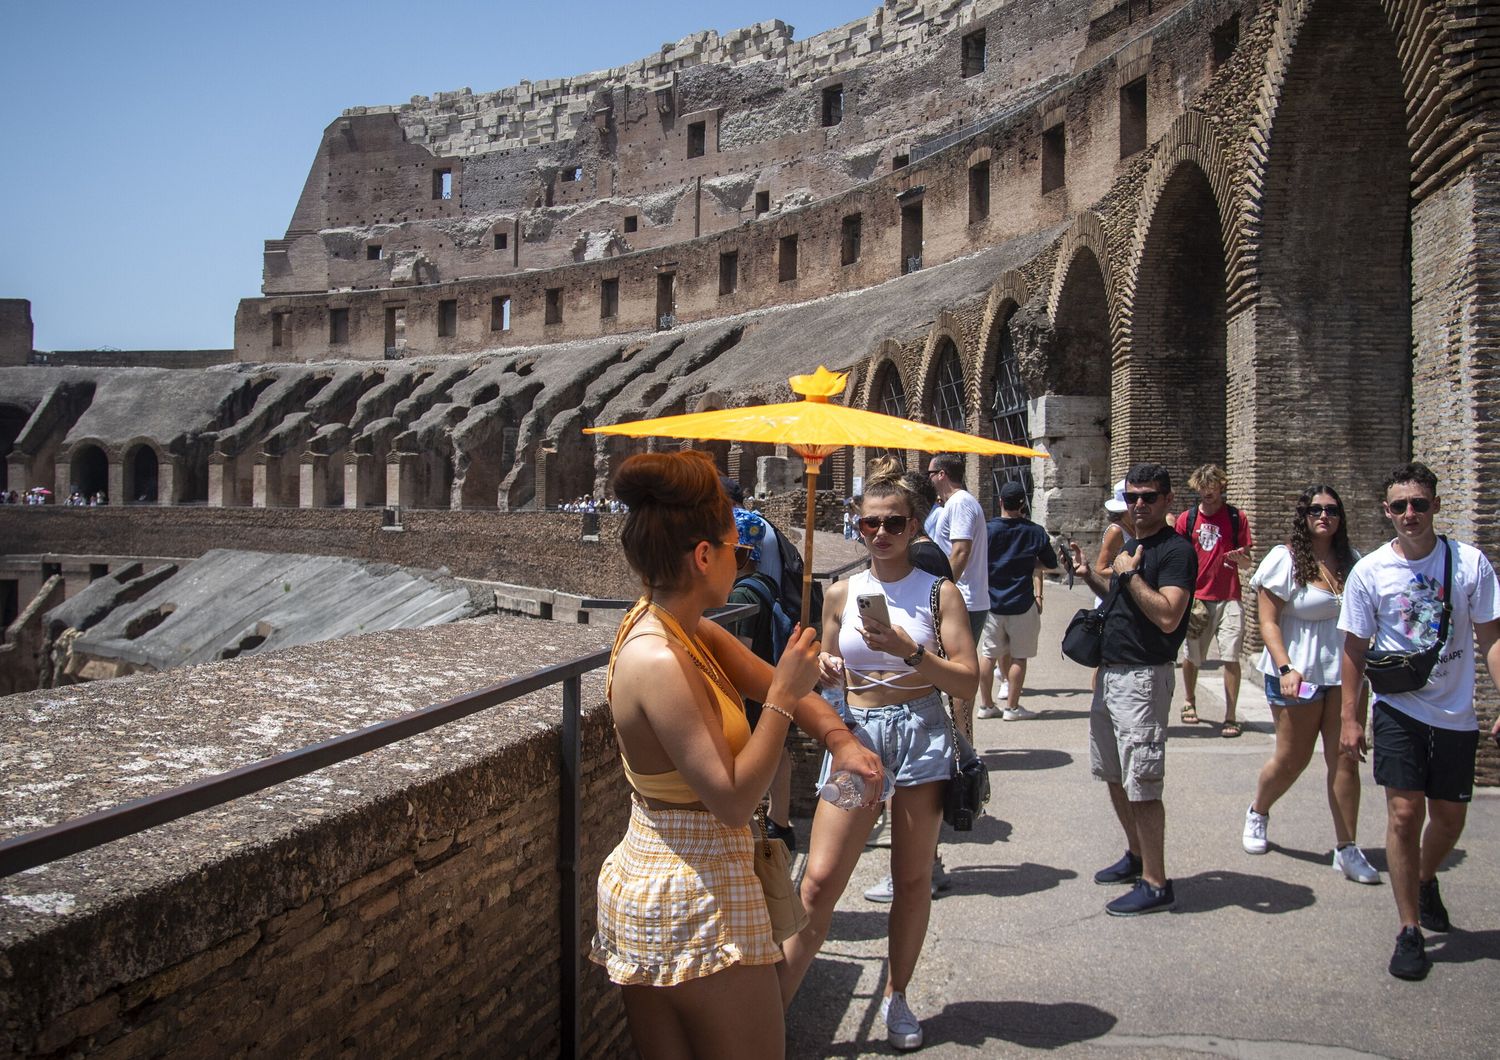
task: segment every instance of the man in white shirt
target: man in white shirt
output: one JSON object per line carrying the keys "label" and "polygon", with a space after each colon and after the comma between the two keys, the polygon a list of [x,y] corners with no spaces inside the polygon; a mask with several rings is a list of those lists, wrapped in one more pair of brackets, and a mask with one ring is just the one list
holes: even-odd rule
{"label": "man in white shirt", "polygon": [[[1451,926],[1438,889],[1437,871],[1462,834],[1472,793],[1478,732],[1475,710],[1475,642],[1496,687],[1500,690],[1500,591],[1491,562],[1477,548],[1437,536],[1432,522],[1440,509],[1436,475],[1422,463],[1412,463],[1395,469],[1386,482],[1384,508],[1397,537],[1357,562],[1347,581],[1339,625],[1345,636],[1341,673],[1343,699],[1340,753],[1362,759],[1367,744],[1355,712],[1369,650],[1419,652],[1438,643],[1443,626],[1448,630],[1426,683],[1408,692],[1376,692],[1371,714],[1375,781],[1386,789],[1388,817],[1387,848],[1390,878],[1402,928],[1388,969],[1394,977],[1422,980],[1430,968],[1420,927],[1443,933]],[[1500,739],[1499,720],[1490,735]]]}
{"label": "man in white shirt", "polygon": [[[986,519],[982,507],[974,496],[964,488],[964,459],[956,454],[947,453],[931,456],[926,470],[940,502],[929,519],[928,533],[948,557],[956,585],[965,602],[975,644],[979,642],[989,610],[988,564]],[[954,700],[956,718],[966,736],[972,737],[972,716],[973,700],[962,701]]]}

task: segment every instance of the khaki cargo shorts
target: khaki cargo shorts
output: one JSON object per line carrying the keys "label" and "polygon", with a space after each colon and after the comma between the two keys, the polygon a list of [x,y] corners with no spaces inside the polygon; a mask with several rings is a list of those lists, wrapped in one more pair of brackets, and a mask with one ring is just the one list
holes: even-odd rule
{"label": "khaki cargo shorts", "polygon": [[1037,607],[1034,603],[1026,613],[1012,615],[1002,615],[991,613],[987,617],[979,643],[979,651],[982,656],[992,659],[999,659],[1007,655],[1014,659],[1030,659],[1037,655],[1041,621]]}
{"label": "khaki cargo shorts", "polygon": [[1210,648],[1216,644],[1219,658],[1228,662],[1238,662],[1242,651],[1244,636],[1244,624],[1242,607],[1238,600],[1221,601],[1200,601],[1207,609],[1207,620],[1197,637],[1189,636],[1184,642],[1184,652],[1186,660],[1198,666],[1203,665],[1207,659]]}
{"label": "khaki cargo shorts", "polygon": [[1171,663],[1159,665],[1108,665],[1100,667],[1090,713],[1090,753],[1092,774],[1101,780],[1121,784],[1130,802],[1149,801],[1162,798],[1165,767],[1165,743],[1176,669]]}

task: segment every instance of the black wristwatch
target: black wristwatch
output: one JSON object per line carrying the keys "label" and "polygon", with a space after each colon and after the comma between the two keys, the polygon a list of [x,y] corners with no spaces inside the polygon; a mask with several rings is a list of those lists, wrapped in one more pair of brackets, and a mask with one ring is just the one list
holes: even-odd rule
{"label": "black wristwatch", "polygon": [[919,644],[913,654],[902,659],[903,664],[913,668],[919,665],[926,653],[925,647]]}
{"label": "black wristwatch", "polygon": [[1283,676],[1291,672],[1292,668],[1289,664],[1278,666],[1279,673]]}
{"label": "black wristwatch", "polygon": [[1127,578],[1138,573],[1138,568],[1130,568],[1119,573],[1118,578],[1122,585]]}

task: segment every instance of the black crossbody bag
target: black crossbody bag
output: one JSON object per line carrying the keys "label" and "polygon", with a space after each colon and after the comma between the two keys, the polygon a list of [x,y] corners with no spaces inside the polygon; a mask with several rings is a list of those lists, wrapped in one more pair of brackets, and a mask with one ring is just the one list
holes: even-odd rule
{"label": "black crossbody bag", "polygon": [[1069,659],[1086,667],[1096,668],[1102,664],[1102,634],[1106,615],[1114,603],[1122,584],[1117,580],[1097,608],[1079,608],[1067,626],[1062,642],[1062,652]]}
{"label": "black crossbody bag", "polygon": [[[950,729],[955,750],[954,770],[944,795],[943,818],[955,831],[970,831],[991,796],[991,790],[987,766],[968,740],[960,733],[950,712]],[[941,584],[947,579],[939,578],[933,583],[930,604],[936,642],[936,654],[943,658],[947,657],[942,643],[940,600]]]}
{"label": "black crossbody bag", "polygon": [[1443,607],[1436,642],[1421,651],[1371,650],[1366,655],[1366,673],[1375,694],[1395,694],[1419,690],[1426,685],[1446,643],[1452,609],[1451,595],[1452,549],[1446,537],[1439,535],[1445,551],[1443,586]]}

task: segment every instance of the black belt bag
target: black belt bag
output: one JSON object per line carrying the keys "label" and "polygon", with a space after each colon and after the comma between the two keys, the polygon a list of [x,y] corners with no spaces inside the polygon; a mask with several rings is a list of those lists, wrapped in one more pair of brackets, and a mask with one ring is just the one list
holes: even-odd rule
{"label": "black belt bag", "polygon": [[1437,663],[1448,635],[1451,612],[1451,584],[1452,550],[1446,537],[1440,537],[1445,552],[1443,590],[1443,607],[1436,641],[1429,647],[1420,651],[1372,650],[1366,653],[1366,673],[1374,692],[1378,694],[1395,694],[1415,691],[1425,687]]}

